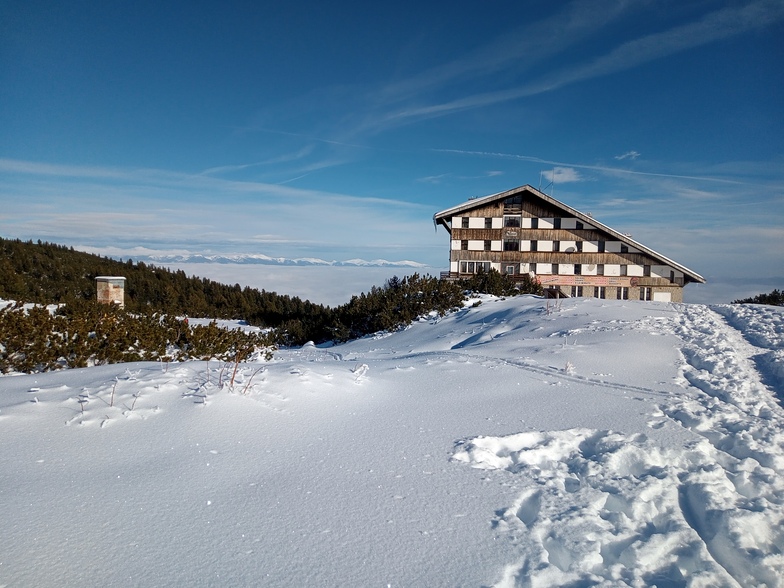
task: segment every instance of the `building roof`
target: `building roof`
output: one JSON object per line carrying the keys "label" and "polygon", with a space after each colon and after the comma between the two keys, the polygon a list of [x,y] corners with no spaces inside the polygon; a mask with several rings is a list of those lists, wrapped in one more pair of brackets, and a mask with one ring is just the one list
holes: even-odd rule
{"label": "building roof", "polygon": [[673,268],[683,273],[689,281],[701,283],[705,283],[705,279],[700,275],[686,267],[636,241],[629,236],[621,233],[598,221],[590,215],[581,212],[528,185],[524,185],[510,190],[482,197],[472,199],[462,204],[436,213],[433,217],[434,224],[444,226],[451,235],[451,218],[463,212],[477,208],[526,192],[532,196],[562,211],[568,215],[611,235],[615,239],[631,246]]}

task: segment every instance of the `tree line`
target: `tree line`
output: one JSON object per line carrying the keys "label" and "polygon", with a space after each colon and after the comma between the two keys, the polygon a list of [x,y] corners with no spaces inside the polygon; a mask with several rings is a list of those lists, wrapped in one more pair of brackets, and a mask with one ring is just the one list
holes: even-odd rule
{"label": "tree line", "polygon": [[779,306],[784,306],[784,291],[780,291],[775,288],[772,292],[765,294],[760,294],[756,296],[742,299],[734,300],[733,303],[750,304],[761,304]]}
{"label": "tree line", "polygon": [[0,298],[43,304],[56,304],[95,299],[95,277],[103,275],[126,277],[125,300],[126,308],[133,312],[155,312],[221,319],[242,318],[253,324],[275,327],[292,318],[317,317],[327,312],[325,307],[298,298],[236,285],[226,285],[206,278],[189,277],[181,270],[174,271],[141,262],[121,261],[77,251],[72,248],[45,242],[0,239]]}
{"label": "tree line", "polygon": [[248,324],[270,328],[275,345],[300,345],[308,341],[319,343],[329,341],[342,342],[382,330],[394,329],[430,312],[443,314],[462,305],[467,291],[504,295],[523,293],[542,293],[541,286],[528,278],[519,284],[495,271],[479,274],[467,281],[449,281],[417,274],[402,278],[392,277],[384,284],[352,298],[348,303],[333,308],[298,298],[238,285],[226,285],[205,278],[189,277],[181,270],[171,270],[130,260],[122,261],[77,251],[72,248],[44,242],[0,239],[0,298],[38,304],[58,304],[84,313],[85,302],[95,301],[95,277],[103,275],[126,277],[125,302],[127,316],[163,317],[182,316],[245,320]]}

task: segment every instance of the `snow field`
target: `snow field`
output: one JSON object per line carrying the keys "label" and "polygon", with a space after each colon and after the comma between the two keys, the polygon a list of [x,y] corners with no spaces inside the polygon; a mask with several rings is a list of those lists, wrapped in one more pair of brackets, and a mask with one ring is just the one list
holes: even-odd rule
{"label": "snow field", "polygon": [[[784,415],[773,394],[782,389],[780,379],[772,390],[765,386],[751,358],[782,343],[782,313],[729,308],[719,308],[747,328],[758,349],[709,307],[680,305],[676,316],[668,320],[647,318],[639,324],[655,324],[660,334],[671,332],[683,339],[681,372],[686,394],[670,396],[652,416],[662,415],[705,438],[676,448],[662,448],[642,434],[630,435],[583,429],[551,432],[523,433],[500,438],[480,437],[460,442],[452,459],[483,469],[503,469],[526,479],[526,490],[497,518],[497,526],[520,542],[524,556],[517,563],[509,565],[497,586],[599,585],[648,586],[664,582],[669,585],[736,586],[782,586],[784,530],[784,462]],[[666,420],[651,420],[650,427],[661,428]]]}
{"label": "snow field", "polygon": [[216,362],[140,363],[0,379],[0,585],[169,586],[265,585],[270,586],[782,586],[784,510],[781,384],[776,365],[759,359],[782,351],[783,312],[774,309],[570,300],[548,313],[543,300],[528,297],[504,300],[490,298],[445,317],[428,317],[397,333],[378,335],[335,347],[280,350],[271,362],[240,364],[231,386],[234,365]]}

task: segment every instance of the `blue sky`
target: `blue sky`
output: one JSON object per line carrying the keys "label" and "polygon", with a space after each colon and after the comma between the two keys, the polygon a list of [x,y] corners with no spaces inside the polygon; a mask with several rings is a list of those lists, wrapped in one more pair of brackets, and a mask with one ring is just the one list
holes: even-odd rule
{"label": "blue sky", "polygon": [[7,0],[0,5],[0,235],[7,238],[40,239],[116,253],[136,250],[253,253],[290,257],[410,259],[439,267],[447,265],[447,233],[433,231],[432,214],[472,198],[530,183],[713,280],[753,278],[784,286],[784,1],[615,1],[611,0],[450,2],[52,2]]}

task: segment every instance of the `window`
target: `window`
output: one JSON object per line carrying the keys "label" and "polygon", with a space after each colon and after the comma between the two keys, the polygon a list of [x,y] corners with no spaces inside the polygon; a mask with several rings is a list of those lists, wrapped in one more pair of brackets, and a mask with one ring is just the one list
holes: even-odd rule
{"label": "window", "polygon": [[521,227],[521,216],[504,216],[504,227]]}
{"label": "window", "polygon": [[628,294],[629,296],[628,287],[618,287],[617,290],[617,299],[622,300],[628,300]]}
{"label": "window", "polygon": [[484,240],[484,250],[486,251],[490,251],[491,249],[491,240]]}
{"label": "window", "polygon": [[559,252],[560,250],[560,241],[553,241],[553,246],[552,250],[555,252]]}
{"label": "window", "polygon": [[504,204],[504,213],[517,213],[521,212],[522,208],[522,195],[517,195],[505,199]]}
{"label": "window", "polygon": [[552,264],[551,272],[554,276],[555,275],[559,274],[559,265],[557,264]]}
{"label": "window", "polygon": [[601,240],[599,241],[598,242],[598,252],[602,253],[605,252],[605,241]]}
{"label": "window", "polygon": [[581,241],[577,241],[576,244],[576,248],[577,252],[582,252],[583,250],[583,242]]}
{"label": "window", "polygon": [[651,266],[649,265],[644,265],[643,268],[643,276],[646,277],[650,277],[651,275]]}
{"label": "window", "polygon": [[620,252],[623,253],[628,253],[629,251],[628,246],[624,244],[621,244],[620,247]]}
{"label": "window", "polygon": [[485,229],[492,229],[492,218],[485,218],[485,222],[484,223]]}
{"label": "window", "polygon": [[571,289],[571,296],[574,297],[582,297],[583,295],[583,287],[581,286],[572,286]]}
{"label": "window", "polygon": [[515,273],[515,266],[513,265],[507,265],[505,271],[506,274],[509,275],[514,275]]}
{"label": "window", "polygon": [[581,268],[582,268],[581,264],[575,264],[574,267],[574,274],[577,275],[581,275]]}
{"label": "window", "polygon": [[520,243],[518,239],[504,239],[503,244],[503,251],[520,251]]}
{"label": "window", "polygon": [[596,275],[599,276],[603,276],[604,274],[604,264],[597,264],[597,271]]}
{"label": "window", "polygon": [[467,217],[462,217],[461,224],[462,222],[461,227],[465,229],[469,228],[469,218]]}
{"label": "window", "polygon": [[538,250],[538,242],[534,240],[533,239],[530,243],[530,251],[534,252]]}
{"label": "window", "polygon": [[626,265],[621,265],[620,268],[620,276],[627,276],[628,266]]}
{"label": "window", "polygon": [[606,290],[604,286],[600,286],[595,288],[596,293],[596,297],[600,299],[605,299],[606,297]]}
{"label": "window", "polygon": [[538,223],[539,219],[537,218],[532,218],[531,221],[531,228],[533,229],[537,229],[538,227]]}
{"label": "window", "polygon": [[460,263],[460,273],[467,274],[465,273],[472,274],[482,272],[489,272],[491,267],[490,262],[468,262],[464,261]]}
{"label": "window", "polygon": [[579,221],[577,221],[576,224],[576,229],[578,230],[582,230],[584,227],[583,223]]}
{"label": "window", "polygon": [[653,290],[649,287],[641,287],[640,290],[640,300],[649,301],[651,300],[651,290]]}
{"label": "window", "polygon": [[556,229],[560,229],[561,227],[561,218],[554,218],[553,221],[553,228]]}
{"label": "window", "polygon": [[461,240],[461,250],[468,250],[468,240]]}

